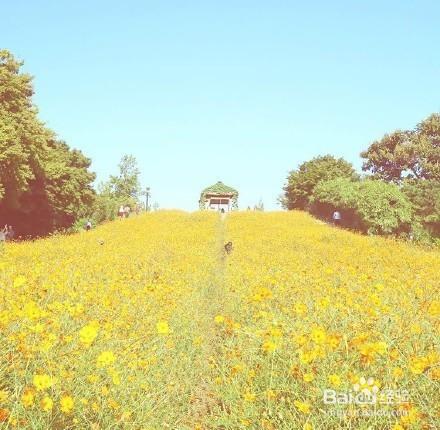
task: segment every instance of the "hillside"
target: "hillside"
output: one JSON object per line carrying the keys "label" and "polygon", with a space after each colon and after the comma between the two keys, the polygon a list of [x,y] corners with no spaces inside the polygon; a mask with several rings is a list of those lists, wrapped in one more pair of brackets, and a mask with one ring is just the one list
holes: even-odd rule
{"label": "hillside", "polygon": [[[8,244],[0,254],[0,352],[1,356],[0,419],[6,428],[33,429],[289,429],[380,429],[435,428],[440,425],[440,409],[438,404],[440,311],[440,253],[376,237],[365,237],[329,227],[300,212],[278,213],[241,212],[229,214],[223,222],[216,213],[158,212],[104,225],[95,230],[72,236],[59,236],[28,243]],[[335,405],[324,402],[325,389],[344,394],[367,390],[377,396],[375,405]],[[233,241],[233,252],[227,256],[222,248],[226,241]],[[392,402],[384,402],[392,389]]]}

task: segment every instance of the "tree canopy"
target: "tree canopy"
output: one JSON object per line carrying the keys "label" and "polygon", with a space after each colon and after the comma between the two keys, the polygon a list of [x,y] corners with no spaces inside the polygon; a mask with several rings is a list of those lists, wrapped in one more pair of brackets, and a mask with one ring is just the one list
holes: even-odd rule
{"label": "tree canopy", "polygon": [[375,176],[386,181],[399,182],[405,179],[425,179],[440,180],[440,114],[434,113],[417,125],[414,130],[398,130],[390,134],[386,134],[383,138],[377,141],[373,142],[367,150],[361,153],[361,157],[365,159],[363,166],[363,170],[371,173]]}
{"label": "tree canopy", "polygon": [[78,150],[73,150],[42,122],[38,118],[38,111],[32,100],[33,93],[32,76],[19,72],[23,63],[16,60],[10,52],[1,49],[0,54],[0,224],[13,224],[18,234],[25,235],[45,234],[57,229],[69,227],[92,204],[95,194],[92,187],[95,175],[89,171],[91,161]]}
{"label": "tree canopy", "polygon": [[315,187],[319,182],[334,179],[341,177],[355,180],[360,179],[352,166],[353,165],[342,158],[336,158],[330,155],[326,155],[316,157],[309,161],[302,163],[297,170],[291,171],[287,179],[287,183],[284,188],[284,195],[281,200],[282,206],[287,209],[306,209],[309,203]]}

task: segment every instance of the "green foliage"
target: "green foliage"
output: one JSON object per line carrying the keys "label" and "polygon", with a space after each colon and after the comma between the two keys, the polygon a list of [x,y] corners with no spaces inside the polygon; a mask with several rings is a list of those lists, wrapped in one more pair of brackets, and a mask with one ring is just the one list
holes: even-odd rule
{"label": "green foliage", "polygon": [[46,234],[57,229],[67,228],[93,204],[94,192],[91,185],[95,177],[93,173],[89,172],[90,162],[80,151],[72,150],[38,119],[37,110],[32,101],[33,89],[30,75],[20,73],[21,63],[15,60],[10,52],[3,50],[0,54],[0,205],[1,223],[13,224],[19,235],[33,235]]}
{"label": "green foliage", "polygon": [[368,171],[377,177],[386,181],[399,182],[405,179],[425,179],[440,180],[440,113],[435,113],[417,125],[415,129],[403,131],[398,130],[391,134],[386,134],[381,140],[373,142],[367,151],[361,152],[361,157],[365,159],[363,170]]}
{"label": "green foliage", "polygon": [[354,182],[347,179],[340,178],[333,180],[322,182],[315,187],[312,199],[312,212],[324,218],[329,218],[332,212],[337,209],[342,215],[342,225],[360,230],[369,234],[379,234],[388,235],[393,234],[408,233],[413,219],[413,213],[411,203],[397,185],[375,180],[365,180],[358,182]]}
{"label": "green foliage", "polygon": [[351,163],[347,162],[342,158],[337,159],[330,155],[314,157],[312,160],[302,163],[297,170],[291,171],[287,179],[287,183],[284,188],[284,195],[281,200],[282,206],[286,209],[307,209],[314,189],[320,182],[338,178],[347,178],[351,180],[358,180],[359,178],[354,169]]}
{"label": "green foliage", "polygon": [[131,155],[124,155],[119,164],[119,175],[110,177],[109,181],[102,183],[99,187],[95,202],[91,216],[97,223],[112,220],[116,218],[119,207],[128,205],[133,210],[135,207],[140,205],[139,198],[142,194],[141,191],[139,178],[140,172],[138,167],[136,158]]}
{"label": "green foliage", "polygon": [[141,193],[140,180],[139,182],[140,171],[138,167],[136,158],[132,155],[124,155],[121,160],[118,166],[119,168],[119,176],[111,176],[109,182],[112,192],[117,199],[128,199],[137,201]]}
{"label": "green foliage", "polygon": [[411,202],[415,212],[416,219],[427,233],[435,237],[440,237],[440,181],[430,180],[408,180],[404,182],[402,190]]}

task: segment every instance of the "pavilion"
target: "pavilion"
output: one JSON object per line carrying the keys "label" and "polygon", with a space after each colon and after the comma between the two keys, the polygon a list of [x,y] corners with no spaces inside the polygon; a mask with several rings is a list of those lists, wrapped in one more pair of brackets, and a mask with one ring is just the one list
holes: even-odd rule
{"label": "pavilion", "polygon": [[211,186],[204,189],[201,194],[199,202],[199,206],[201,210],[213,210],[227,212],[238,209],[238,191],[226,185],[220,181],[215,184]]}

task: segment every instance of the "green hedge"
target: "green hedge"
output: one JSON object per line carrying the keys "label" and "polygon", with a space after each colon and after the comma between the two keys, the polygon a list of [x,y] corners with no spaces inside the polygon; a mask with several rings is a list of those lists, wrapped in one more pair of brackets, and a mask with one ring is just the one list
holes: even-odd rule
{"label": "green hedge", "polygon": [[393,235],[410,233],[414,216],[412,206],[409,200],[397,185],[377,180],[366,180],[355,182],[342,178],[321,182],[314,189],[309,210],[320,217],[330,219],[334,210],[340,211],[342,216],[342,226],[353,228],[369,234]]}

